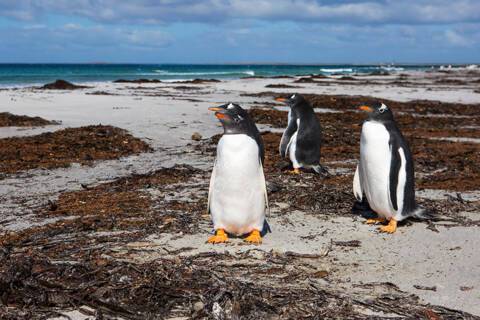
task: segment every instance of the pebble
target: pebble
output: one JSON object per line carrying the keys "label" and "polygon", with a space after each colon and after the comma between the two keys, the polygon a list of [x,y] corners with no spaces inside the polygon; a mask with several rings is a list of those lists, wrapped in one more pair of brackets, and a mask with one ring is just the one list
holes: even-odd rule
{"label": "pebble", "polygon": [[193,308],[195,312],[199,312],[204,309],[204,303],[200,301],[199,301],[195,303],[194,302]]}
{"label": "pebble", "polygon": [[192,140],[196,141],[200,141],[202,139],[202,135],[200,133],[196,132],[194,132],[191,137]]}

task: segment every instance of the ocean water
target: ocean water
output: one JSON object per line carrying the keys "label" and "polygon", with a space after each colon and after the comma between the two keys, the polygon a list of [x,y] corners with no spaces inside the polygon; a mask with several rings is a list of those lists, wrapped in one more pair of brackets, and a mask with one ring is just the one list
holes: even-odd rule
{"label": "ocean water", "polygon": [[232,79],[254,76],[262,76],[267,77],[289,75],[325,74],[326,75],[338,73],[345,74],[365,74],[382,71],[395,72],[401,72],[405,70],[423,70],[433,68],[429,65],[403,65],[399,66],[365,65],[261,65],[257,64],[251,65],[199,65],[177,64],[0,64],[0,86],[43,84],[58,79],[62,79],[77,83],[105,81],[110,81],[118,79],[135,79],[144,78],[149,79],[172,80],[201,78]]}

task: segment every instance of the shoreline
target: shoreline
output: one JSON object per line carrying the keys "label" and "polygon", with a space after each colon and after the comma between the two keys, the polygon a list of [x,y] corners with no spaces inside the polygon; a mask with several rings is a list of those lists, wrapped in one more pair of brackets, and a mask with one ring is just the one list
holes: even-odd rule
{"label": "shoreline", "polygon": [[[118,90],[127,89],[134,85],[152,87],[164,85],[173,88],[177,85],[188,84],[193,81],[219,81],[219,85],[214,88],[235,91],[243,91],[254,93],[269,91],[278,92],[297,92],[301,93],[361,95],[400,101],[409,101],[417,99],[421,99],[445,102],[456,102],[470,104],[480,102],[480,70],[463,70],[449,71],[444,72],[439,70],[433,72],[411,71],[403,71],[384,75],[380,74],[374,75],[357,75],[353,74],[323,75],[274,76],[270,77],[257,76],[231,79],[189,78],[162,80],[150,78],[144,78],[148,81],[156,80],[151,83],[139,81],[142,77],[131,77],[124,83],[119,83]],[[113,93],[118,93],[115,87],[117,80],[78,82],[78,84],[87,84],[96,90],[84,91],[89,94],[102,91],[109,88],[115,89]],[[41,90],[40,86],[45,83],[36,84],[12,85],[1,88],[0,92],[31,91]],[[55,90],[45,92],[56,93]],[[258,89],[262,86],[263,90]]]}
{"label": "shoreline", "polygon": [[[166,82],[191,80],[195,78],[211,78],[227,81],[258,77],[268,79],[287,76],[292,77],[303,77],[311,75],[336,76],[334,75],[352,76],[397,75],[402,73],[419,72],[451,72],[480,71],[478,64],[390,64],[386,63],[372,64],[239,64],[116,64],[95,64],[89,63],[73,64],[16,64],[0,63],[0,68],[7,68],[5,72],[0,72],[0,88],[23,87],[41,85],[47,82],[62,79],[82,84],[114,81],[121,78],[134,79],[144,78],[161,80]],[[19,65],[29,67],[34,69],[32,74],[21,69],[14,73],[14,67]],[[79,67],[68,72],[58,68],[63,66]],[[50,67],[55,67],[53,74],[49,72],[44,74],[42,68]],[[5,80],[10,77],[18,78],[16,80]],[[117,67],[121,69],[109,70],[107,69]],[[18,81],[19,78],[24,78],[24,82]],[[95,70],[95,68],[104,69],[103,71]],[[90,75],[96,73],[96,78]],[[134,65],[138,69],[131,69]]]}

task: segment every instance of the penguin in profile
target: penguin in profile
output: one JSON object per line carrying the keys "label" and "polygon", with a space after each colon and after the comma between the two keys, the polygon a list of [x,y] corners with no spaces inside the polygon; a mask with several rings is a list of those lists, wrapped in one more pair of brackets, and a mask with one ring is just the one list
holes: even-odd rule
{"label": "penguin in profile", "polygon": [[413,158],[409,147],[398,127],[394,119],[392,111],[383,103],[374,103],[376,104],[362,106],[358,109],[368,112],[368,117],[362,125],[360,147],[360,160],[354,176],[353,191],[358,203],[367,201],[370,208],[379,216],[374,219],[367,219],[366,224],[389,223],[380,228],[380,232],[395,233],[397,226],[397,222],[401,221],[408,217],[413,216],[424,219],[425,210],[417,206],[415,201],[414,172]]}
{"label": "penguin in profile", "polygon": [[255,124],[246,111],[236,104],[230,103],[221,106],[209,108],[220,121],[225,132],[217,144],[217,153],[210,181],[208,201],[208,209],[214,225],[215,235],[208,239],[209,244],[228,242],[228,234],[239,236],[249,234],[244,240],[249,243],[258,244],[262,242],[261,232],[269,228],[264,216],[268,208],[268,202],[265,178],[263,170],[264,152],[263,140]]}
{"label": "penguin in profile", "polygon": [[322,137],[320,124],[311,105],[305,99],[301,94],[294,94],[288,98],[276,98],[275,101],[285,102],[290,108],[288,115],[288,124],[282,136],[279,148],[280,154],[282,158],[288,158],[291,162],[294,170],[290,173],[299,174],[301,168],[310,168],[321,175],[329,172],[320,165],[320,155],[321,141]]}

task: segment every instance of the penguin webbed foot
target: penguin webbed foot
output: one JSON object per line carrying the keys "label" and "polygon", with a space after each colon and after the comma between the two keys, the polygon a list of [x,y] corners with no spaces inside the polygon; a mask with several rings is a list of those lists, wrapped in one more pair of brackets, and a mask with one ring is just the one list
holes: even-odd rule
{"label": "penguin webbed foot", "polygon": [[289,174],[293,174],[297,175],[301,173],[301,172],[299,168],[295,168],[292,170],[288,171]]}
{"label": "penguin webbed foot", "polygon": [[253,244],[258,245],[262,243],[262,238],[259,230],[254,230],[243,240],[246,242]]}
{"label": "penguin webbed foot", "polygon": [[370,218],[365,221],[365,224],[382,224],[386,222],[387,220],[385,218],[381,217],[376,217],[378,218]]}
{"label": "penguin webbed foot", "polygon": [[379,230],[381,232],[389,233],[391,234],[396,232],[397,226],[397,222],[395,219],[391,219],[388,224],[388,225],[380,227]]}
{"label": "penguin webbed foot", "polygon": [[211,236],[207,241],[208,243],[215,244],[228,242],[228,236],[224,230],[222,229],[217,229],[215,235]]}

